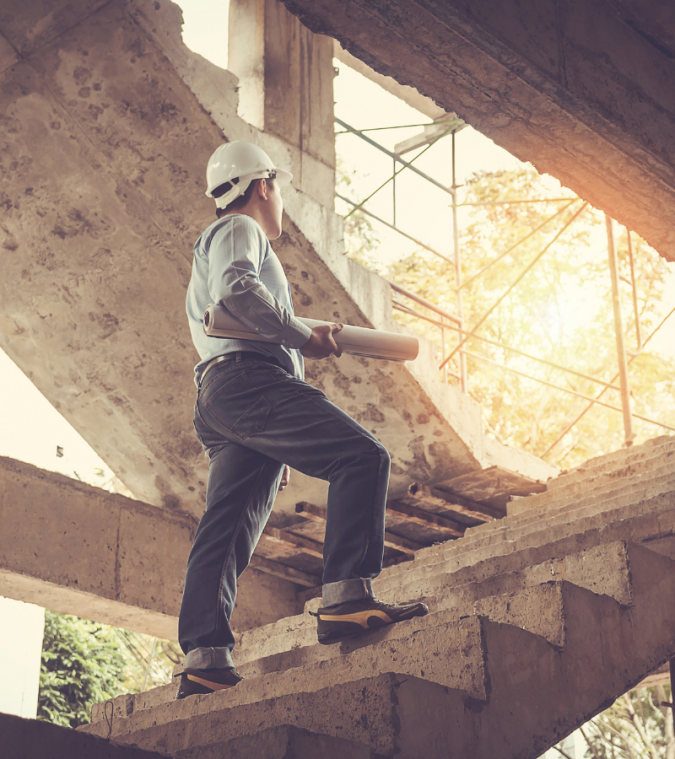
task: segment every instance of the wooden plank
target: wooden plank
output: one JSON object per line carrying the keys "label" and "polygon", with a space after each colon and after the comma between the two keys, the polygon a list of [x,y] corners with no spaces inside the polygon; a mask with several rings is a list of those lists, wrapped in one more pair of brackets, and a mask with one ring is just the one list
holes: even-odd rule
{"label": "wooden plank", "polygon": [[295,512],[302,515],[311,520],[326,523],[327,509],[323,507],[303,501],[303,502],[296,503]]}
{"label": "wooden plank", "polygon": [[323,561],[322,544],[315,541],[288,531],[283,529],[276,528],[266,525],[262,533],[270,540],[285,544],[294,549],[300,549],[302,553],[311,555]]}
{"label": "wooden plank", "polygon": [[274,539],[270,536],[263,533],[258,544],[257,552],[263,554],[265,558],[272,560],[279,558],[285,559],[292,558],[300,551],[296,547],[282,541]]}
{"label": "wooden plank", "polygon": [[[389,532],[385,532],[384,546],[385,546],[409,555],[414,555],[414,552],[425,546],[416,542]],[[296,513],[301,514],[311,520],[325,523],[326,519],[326,508],[306,502],[298,502],[295,508]]]}
{"label": "wooden plank", "polygon": [[519,473],[511,471],[495,465],[482,470],[478,470],[459,476],[436,485],[437,489],[450,491],[473,501],[484,501],[501,496],[513,495],[526,496],[531,494],[545,491],[547,487],[546,483],[532,479]]}
{"label": "wooden plank", "polygon": [[465,526],[461,525],[446,517],[428,512],[399,500],[388,503],[387,510],[403,515],[407,521],[425,526],[452,537],[463,537]]}
{"label": "wooden plank", "polygon": [[302,586],[313,588],[321,584],[321,577],[309,574],[301,571],[256,555],[251,558],[249,566],[262,572],[276,576]]}
{"label": "wooden plank", "polygon": [[452,493],[446,492],[436,488],[413,483],[409,489],[409,496],[423,504],[434,505],[472,518],[482,522],[494,521],[506,515],[502,512],[493,507],[475,502]]}
{"label": "wooden plank", "polygon": [[385,531],[385,539],[384,543],[386,547],[389,547],[409,555],[414,555],[415,551],[425,547],[424,544],[409,539],[392,533],[388,531]]}

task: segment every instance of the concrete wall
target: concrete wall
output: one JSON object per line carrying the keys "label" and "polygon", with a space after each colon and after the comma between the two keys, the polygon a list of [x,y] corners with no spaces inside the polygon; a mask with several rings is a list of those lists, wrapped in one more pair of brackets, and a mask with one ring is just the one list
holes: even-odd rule
{"label": "concrete wall", "polygon": [[522,160],[532,162],[540,172],[551,173],[585,199],[639,233],[664,256],[675,261],[675,149],[671,138],[675,124],[675,101],[671,84],[675,76],[675,58],[670,47],[675,29],[672,12],[652,0],[639,4],[598,0],[490,0],[431,3],[375,0],[282,0],[313,32],[335,36],[345,49],[377,71],[415,88],[483,132]]}
{"label": "concrete wall", "polygon": [[[27,464],[0,456],[0,595],[163,638],[177,639],[177,617],[181,601],[185,568],[195,526],[191,518],[101,490]],[[249,569],[243,576],[232,622],[235,629],[245,630],[299,611],[295,586],[286,581]]]}

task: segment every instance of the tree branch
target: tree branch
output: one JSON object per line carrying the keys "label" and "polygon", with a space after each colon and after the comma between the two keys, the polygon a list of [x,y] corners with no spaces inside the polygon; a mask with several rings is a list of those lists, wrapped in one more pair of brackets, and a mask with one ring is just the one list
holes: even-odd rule
{"label": "tree branch", "polygon": [[591,743],[582,726],[579,729],[581,734],[592,753],[595,759],[601,759]]}
{"label": "tree branch", "polygon": [[553,748],[557,751],[564,757],[567,759],[574,759],[571,756],[558,746],[553,746]]}
{"label": "tree branch", "polygon": [[627,693],[622,696],[629,712],[630,718],[645,746],[649,752],[651,759],[659,759],[659,758],[649,737],[646,731],[644,723],[640,719],[635,710],[631,699],[628,693]]}

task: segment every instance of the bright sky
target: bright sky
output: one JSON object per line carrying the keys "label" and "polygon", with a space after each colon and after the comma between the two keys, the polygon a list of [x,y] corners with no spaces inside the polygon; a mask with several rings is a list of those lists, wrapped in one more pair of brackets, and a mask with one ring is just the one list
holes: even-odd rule
{"label": "bright sky", "polygon": [[[32,463],[42,468],[61,472],[100,486],[113,475],[106,465],[38,391],[5,354],[0,351],[0,454]],[[340,73],[335,79],[336,115],[358,129],[426,123],[430,120],[336,60]],[[397,224],[447,255],[451,250],[452,228],[448,196],[407,171],[397,181]],[[223,68],[227,65],[227,3],[222,0],[179,0],[184,14],[184,39],[189,47]],[[392,160],[352,135],[338,135],[337,152],[347,167],[356,170],[352,187],[355,197],[362,198],[380,184],[392,169]],[[468,126],[457,135],[457,180],[459,184],[476,171],[516,168],[521,162]],[[450,139],[445,138],[418,161],[418,167],[446,185],[451,183]],[[377,224],[383,260],[393,259],[412,251],[416,246]],[[420,126],[407,129],[386,130],[369,133],[390,150],[399,142],[422,131]],[[386,188],[367,208],[391,221],[391,188]],[[672,328],[653,343],[661,350],[675,350],[675,316]],[[664,301],[664,313],[667,304],[675,304],[675,278],[671,276]],[[550,178],[551,195],[569,195],[554,179]],[[346,205],[338,201],[337,211],[344,213]],[[57,445],[63,450],[63,456],[57,456]]]}
{"label": "bright sky", "polygon": [[[336,116],[356,129],[362,129],[430,123],[428,118],[344,64],[334,61],[340,73],[334,80]],[[452,256],[452,221],[449,196],[420,177],[406,169],[396,179],[397,226],[444,254]],[[352,134],[337,134],[336,145],[338,158],[353,174],[352,194],[358,201],[366,197],[393,173],[393,159]],[[515,169],[522,163],[469,126],[456,134],[456,178],[460,185],[472,174],[481,170]],[[416,167],[445,186],[452,185],[451,140],[446,136],[413,163]],[[381,225],[377,225],[383,256],[395,258],[418,249],[416,245]],[[393,151],[396,144],[421,133],[421,126],[366,132],[369,137]],[[367,210],[392,223],[392,183],[367,202]],[[335,209],[344,214],[350,206],[338,200]],[[409,162],[420,150],[404,154]],[[460,208],[460,226],[464,214]]]}
{"label": "bright sky", "polygon": [[[0,381],[3,389],[0,395],[0,455],[27,462],[44,469],[62,473],[100,487],[113,476],[111,471],[95,452],[38,390],[6,354],[0,350]],[[57,456],[57,445],[62,449],[63,455]]]}

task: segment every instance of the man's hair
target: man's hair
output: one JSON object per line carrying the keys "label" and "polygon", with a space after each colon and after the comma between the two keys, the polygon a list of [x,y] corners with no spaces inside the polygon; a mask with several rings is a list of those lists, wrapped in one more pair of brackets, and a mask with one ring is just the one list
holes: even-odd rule
{"label": "man's hair", "polygon": [[[216,208],[216,214],[217,218],[220,218],[228,212],[239,210],[247,205],[261,180],[262,179],[253,179],[243,195],[241,195],[236,198],[224,208]],[[220,187],[213,190],[213,196],[217,198],[223,192],[219,193]]]}

